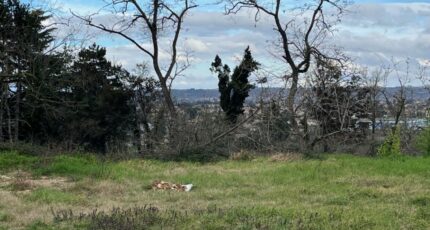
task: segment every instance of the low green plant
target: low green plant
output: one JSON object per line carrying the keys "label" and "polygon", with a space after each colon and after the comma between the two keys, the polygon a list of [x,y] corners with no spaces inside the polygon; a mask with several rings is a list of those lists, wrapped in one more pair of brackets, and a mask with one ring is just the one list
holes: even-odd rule
{"label": "low green plant", "polygon": [[47,224],[45,223],[41,220],[35,220],[33,223],[26,227],[27,230],[52,230],[53,228]]}
{"label": "low green plant", "polygon": [[417,148],[421,151],[424,156],[430,157],[430,127],[428,127],[419,134],[417,138],[416,143]]}
{"label": "low green plant", "polygon": [[430,207],[430,197],[417,197],[412,200],[412,202],[414,205],[426,207]]}
{"label": "low green plant", "polygon": [[401,148],[401,147],[400,127],[396,126],[386,138],[384,142],[378,149],[377,155],[383,157],[394,157],[402,155]]}
{"label": "low green plant", "polygon": [[2,212],[0,212],[0,222],[7,222],[11,220],[13,220],[13,216],[9,215],[9,214]]}

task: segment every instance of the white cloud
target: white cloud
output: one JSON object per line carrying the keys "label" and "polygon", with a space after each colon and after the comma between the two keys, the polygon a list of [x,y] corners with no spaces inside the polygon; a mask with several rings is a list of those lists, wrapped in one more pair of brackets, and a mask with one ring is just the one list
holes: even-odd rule
{"label": "white cloud", "polygon": [[206,43],[203,41],[199,39],[195,38],[188,38],[190,39],[186,39],[185,44],[186,48],[191,50],[195,52],[205,52],[209,50],[209,49],[208,45],[212,45],[210,43]]}
{"label": "white cloud", "polygon": [[[349,12],[338,26],[338,31],[329,40],[330,44],[339,46],[356,61],[357,65],[364,66],[377,66],[393,59],[410,58],[417,64],[429,66],[430,54],[430,3],[380,3],[351,5]],[[267,69],[272,68],[280,72],[285,71],[278,60],[271,55],[277,51],[273,43],[277,43],[277,34],[273,29],[273,22],[266,17],[262,17],[258,23],[254,22],[252,12],[241,12],[235,15],[225,15],[221,12],[208,12],[197,9],[190,13],[184,22],[184,26],[179,43],[180,52],[183,53],[188,50],[192,51],[192,67],[185,73],[186,77],[179,79],[175,82],[174,87],[183,88],[187,86],[197,88],[217,88],[216,77],[211,77],[209,66],[216,54],[220,55],[224,62],[233,67],[241,57],[244,49],[249,45],[256,60],[260,61]],[[148,57],[128,42],[116,36],[111,36],[115,41],[106,42],[106,34],[99,33],[98,40],[108,47],[108,57],[121,64],[132,70],[137,62],[150,61]],[[165,61],[170,58],[168,39],[163,42],[160,58]],[[140,43],[149,44],[150,40],[140,35]],[[84,9],[70,5],[70,8],[82,13]],[[101,16],[102,21],[109,21],[109,16]]]}
{"label": "white cloud", "polygon": [[420,66],[425,67],[430,67],[430,59],[422,59],[418,58],[417,60],[420,65]]}

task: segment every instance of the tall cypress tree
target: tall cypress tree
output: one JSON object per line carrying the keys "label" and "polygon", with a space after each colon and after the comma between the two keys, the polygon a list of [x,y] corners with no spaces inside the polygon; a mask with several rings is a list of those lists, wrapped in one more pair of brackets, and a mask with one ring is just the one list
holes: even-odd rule
{"label": "tall cypress tree", "polygon": [[223,110],[226,114],[228,120],[234,123],[237,121],[238,116],[244,112],[243,108],[245,100],[249,95],[249,91],[255,86],[249,83],[249,78],[252,73],[257,70],[260,64],[254,60],[251,54],[249,47],[247,47],[244,53],[243,59],[239,65],[234,70],[232,75],[230,77],[230,69],[228,65],[223,65],[221,59],[217,54],[211,68],[212,71],[218,73],[219,82],[218,86],[220,94],[220,105]]}

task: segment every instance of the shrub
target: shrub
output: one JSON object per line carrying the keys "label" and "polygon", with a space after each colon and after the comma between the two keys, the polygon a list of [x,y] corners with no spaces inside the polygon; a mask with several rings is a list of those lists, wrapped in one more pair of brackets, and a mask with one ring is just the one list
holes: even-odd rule
{"label": "shrub", "polygon": [[428,127],[418,135],[416,143],[417,148],[421,151],[424,156],[426,156],[430,157],[430,127]]}
{"label": "shrub", "polygon": [[378,149],[377,155],[380,156],[384,157],[393,156],[398,156],[402,155],[401,148],[400,127],[395,127],[388,136],[385,140],[384,142]]}

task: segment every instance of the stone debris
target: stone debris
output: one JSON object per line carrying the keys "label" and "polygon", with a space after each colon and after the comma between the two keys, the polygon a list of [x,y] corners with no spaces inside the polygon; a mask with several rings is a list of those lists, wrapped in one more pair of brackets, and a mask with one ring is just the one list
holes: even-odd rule
{"label": "stone debris", "polygon": [[151,187],[155,190],[168,190],[183,191],[188,192],[192,189],[193,185],[191,184],[187,184],[185,185],[173,183],[162,181],[157,180],[153,182]]}

